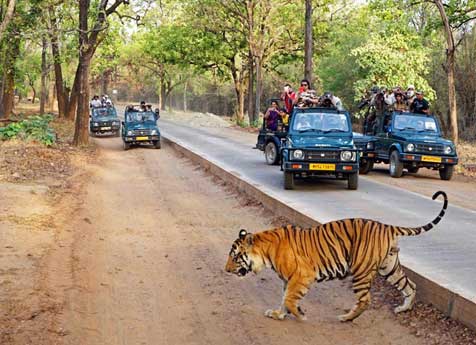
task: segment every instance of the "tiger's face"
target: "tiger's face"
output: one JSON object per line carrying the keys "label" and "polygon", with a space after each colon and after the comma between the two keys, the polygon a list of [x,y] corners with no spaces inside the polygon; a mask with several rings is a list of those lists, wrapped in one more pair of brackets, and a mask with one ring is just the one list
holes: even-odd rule
{"label": "tiger's face", "polygon": [[244,276],[248,273],[252,271],[251,249],[253,242],[253,234],[249,233],[245,230],[241,229],[239,233],[239,237],[232,245],[225,268],[226,272],[232,273],[240,276]]}

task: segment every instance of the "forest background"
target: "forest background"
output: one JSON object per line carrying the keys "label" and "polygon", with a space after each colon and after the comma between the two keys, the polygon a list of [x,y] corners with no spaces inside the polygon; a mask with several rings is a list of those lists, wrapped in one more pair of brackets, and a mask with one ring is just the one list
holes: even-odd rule
{"label": "forest background", "polygon": [[95,94],[107,94],[117,101],[146,101],[160,104],[162,109],[170,108],[212,113],[230,116],[240,125],[257,125],[269,99],[279,97],[285,82],[297,89],[301,79],[306,76],[318,92],[330,91],[339,96],[358,122],[361,117],[357,105],[373,86],[406,88],[411,84],[424,91],[446,134],[454,139],[476,140],[476,52],[476,1],[472,0],[394,0],[305,0],[301,1],[283,0],[130,0],[81,0],[77,1],[45,0],[0,0],[0,122],[16,115],[15,106],[21,102],[40,102],[40,112],[57,111],[60,116],[76,122],[75,145],[87,144],[88,101]]}

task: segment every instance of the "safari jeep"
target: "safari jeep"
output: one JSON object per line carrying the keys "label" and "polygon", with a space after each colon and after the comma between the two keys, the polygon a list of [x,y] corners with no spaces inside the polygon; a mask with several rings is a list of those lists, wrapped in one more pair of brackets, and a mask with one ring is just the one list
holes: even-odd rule
{"label": "safari jeep", "polygon": [[91,135],[95,136],[97,134],[111,133],[119,137],[121,124],[116,111],[115,107],[100,107],[98,108],[91,108],[90,125],[90,131]]}
{"label": "safari jeep", "polygon": [[157,149],[161,149],[160,136],[160,132],[157,123],[157,114],[151,111],[146,111],[142,112],[135,109],[125,111],[124,121],[122,127],[122,137],[124,150],[128,150],[133,145],[139,145],[148,144],[152,145]]}
{"label": "safari jeep", "polygon": [[443,180],[450,180],[453,174],[454,166],[458,163],[458,159],[455,146],[452,141],[443,138],[441,132],[438,122],[433,115],[419,114],[404,112],[388,112],[378,119],[375,129],[375,135],[376,141],[375,145],[376,157],[375,161],[389,164],[390,176],[397,178],[401,177],[403,173],[403,169],[407,169],[411,173],[416,173],[422,167],[439,171],[440,178]]}
{"label": "safari jeep", "polygon": [[345,111],[339,111],[333,108],[295,108],[291,118],[288,135],[282,149],[282,168],[284,172],[284,189],[294,189],[295,178],[320,177],[329,177],[347,181],[347,188],[353,190],[358,189],[358,181],[359,159],[358,150],[354,148],[353,137],[349,113]]}
{"label": "safari jeep", "polygon": [[364,175],[373,169],[374,161],[376,156],[375,149],[375,139],[371,136],[360,134],[362,133],[353,132],[353,139],[355,147],[359,150],[359,174]]}

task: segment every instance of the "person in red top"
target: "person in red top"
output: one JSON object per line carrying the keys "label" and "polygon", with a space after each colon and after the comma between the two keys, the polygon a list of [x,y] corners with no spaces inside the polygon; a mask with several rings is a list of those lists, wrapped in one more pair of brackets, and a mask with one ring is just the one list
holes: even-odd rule
{"label": "person in red top", "polygon": [[284,102],[284,106],[286,111],[289,116],[292,112],[293,108],[295,99],[296,99],[296,94],[292,89],[292,88],[289,84],[285,84],[283,93],[281,94],[281,98]]}

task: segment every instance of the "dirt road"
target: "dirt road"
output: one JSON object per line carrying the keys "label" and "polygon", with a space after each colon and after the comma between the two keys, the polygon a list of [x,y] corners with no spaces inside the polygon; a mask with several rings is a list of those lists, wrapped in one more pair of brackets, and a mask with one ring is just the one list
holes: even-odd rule
{"label": "dirt road", "polygon": [[[65,291],[64,310],[58,315],[57,326],[61,336],[57,343],[78,344],[283,344],[413,344],[454,343],[451,333],[435,334],[415,317],[403,322],[391,313],[392,303],[381,303],[390,297],[386,290],[377,289],[371,309],[353,323],[341,324],[335,318],[354,303],[347,280],[316,285],[302,304],[310,321],[298,322],[293,319],[280,322],[263,317],[264,310],[278,305],[281,298],[281,283],[272,271],[241,279],[226,274],[223,269],[228,251],[240,228],[255,230],[270,227],[274,217],[231,191],[184,159],[177,157],[167,146],[161,150],[141,148],[123,152],[118,138],[95,139],[101,150],[100,163],[90,168],[93,172],[80,207],[75,212],[65,230],[74,234],[71,242],[70,257],[61,262],[51,257],[51,265],[71,263],[71,280],[51,275],[52,284]],[[56,259],[61,258],[61,252],[56,252]]]}

